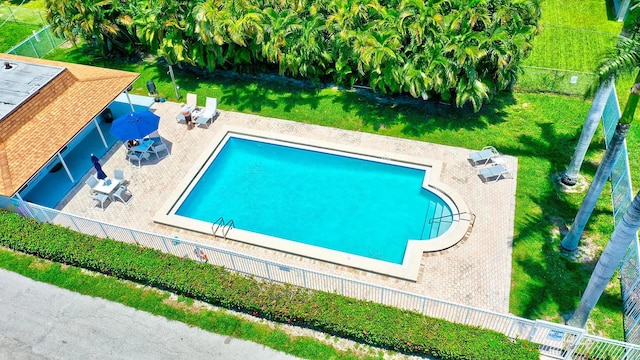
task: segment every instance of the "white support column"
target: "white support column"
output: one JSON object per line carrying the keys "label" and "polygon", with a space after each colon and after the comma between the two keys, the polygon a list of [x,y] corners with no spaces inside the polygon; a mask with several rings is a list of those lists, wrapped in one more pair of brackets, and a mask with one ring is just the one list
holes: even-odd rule
{"label": "white support column", "polygon": [[58,151],[57,155],[67,174],[71,181],[72,182],[74,182],[74,179],[70,171],[60,153]]}
{"label": "white support column", "polygon": [[133,105],[129,95],[128,90],[125,90],[124,93],[125,93],[127,98],[132,112],[136,111],[135,110],[134,106]]}
{"label": "white support column", "polygon": [[103,134],[96,117],[93,120],[96,126],[98,132],[103,143],[106,149],[107,147],[108,149],[108,145]]}

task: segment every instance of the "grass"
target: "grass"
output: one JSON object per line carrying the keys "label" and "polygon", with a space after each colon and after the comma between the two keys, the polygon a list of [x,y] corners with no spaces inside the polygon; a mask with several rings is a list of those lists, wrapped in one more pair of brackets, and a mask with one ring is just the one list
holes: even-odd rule
{"label": "grass", "polygon": [[362,346],[359,351],[339,351],[329,344],[331,337],[325,343],[306,336],[293,337],[277,327],[270,326],[265,322],[251,321],[226,311],[206,308],[199,306],[191,299],[183,297],[171,297],[170,293],[90,272],[77,268],[42,260],[33,256],[19,254],[0,247],[0,267],[23,275],[38,281],[44,282],[82,294],[99,297],[173,320],[179,321],[215,333],[252,341],[295,356],[307,359],[382,359],[383,350]]}
{"label": "grass", "polygon": [[[41,12],[45,9],[44,0],[34,0],[22,3],[22,1],[0,1],[0,24],[7,20],[25,24],[39,25],[41,28],[44,24],[44,14]],[[3,33],[4,29],[2,29]]]}
{"label": "grass", "polygon": [[9,50],[32,35],[33,30],[39,30],[42,26],[34,25],[22,24],[14,22],[6,22],[0,29],[3,35],[0,38],[0,52],[5,52]]}

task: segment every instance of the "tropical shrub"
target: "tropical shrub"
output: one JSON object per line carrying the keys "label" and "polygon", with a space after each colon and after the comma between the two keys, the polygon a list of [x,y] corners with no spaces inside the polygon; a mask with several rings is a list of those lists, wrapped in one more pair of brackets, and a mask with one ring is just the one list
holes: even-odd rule
{"label": "tropical shrub", "polygon": [[533,37],[537,34],[540,11],[538,0],[313,0],[288,1],[268,0],[190,0],[122,2],[46,0],[47,18],[57,32],[97,39],[102,46],[121,47],[133,52],[135,42],[140,41],[167,58],[170,63],[185,62],[212,70],[219,67],[241,71],[277,70],[282,75],[334,82],[343,86],[366,85],[383,94],[409,93],[413,96],[427,98],[435,96],[462,106],[469,103],[476,111],[498,92],[509,88],[516,82],[521,62],[530,54]]}
{"label": "tropical shrub", "polygon": [[145,284],[166,289],[214,304],[282,322],[311,327],[322,331],[373,345],[407,353],[434,356],[444,359],[539,359],[539,354],[536,344],[521,340],[512,341],[501,333],[427,317],[418,313],[320,291],[315,291],[286,284],[280,284],[268,282],[230,272],[225,269],[130,244],[78,233],[59,226],[39,222],[11,213],[1,212],[0,217],[0,245],[19,251],[39,256],[54,261],[77,266]]}

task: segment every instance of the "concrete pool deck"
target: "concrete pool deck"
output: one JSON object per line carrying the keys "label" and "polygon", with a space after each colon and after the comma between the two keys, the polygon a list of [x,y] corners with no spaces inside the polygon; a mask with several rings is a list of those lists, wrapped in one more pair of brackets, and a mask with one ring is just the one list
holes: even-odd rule
{"label": "concrete pool deck", "polygon": [[[467,158],[470,150],[460,148],[299,123],[232,112],[222,111],[209,128],[196,128],[188,131],[185,125],[176,122],[175,117],[181,107],[178,103],[154,103],[151,110],[161,116],[159,132],[168,144],[172,155],[157,160],[154,156],[139,168],[131,165],[125,158],[125,148],[118,142],[101,160],[106,174],[112,175],[114,169],[123,169],[134,196],[128,205],[118,202],[108,204],[105,211],[93,207],[84,181],[93,171],[88,172],[57,207],[62,211],[119,225],[169,236],[178,236],[182,239],[230,250],[286,264],[371,283],[502,313],[508,312],[511,269],[511,258],[517,170],[517,158],[505,157],[506,166],[515,179],[503,179],[493,183],[483,183],[476,168],[472,167]],[[418,279],[414,282],[293,255],[230,240],[217,239],[212,236],[154,223],[152,219],[194,164],[194,159],[199,158],[212,140],[222,129],[229,126],[277,133],[415,157],[425,156],[443,161],[440,181],[458,192],[477,218],[468,238],[449,249],[438,253],[427,253],[422,256]]]}

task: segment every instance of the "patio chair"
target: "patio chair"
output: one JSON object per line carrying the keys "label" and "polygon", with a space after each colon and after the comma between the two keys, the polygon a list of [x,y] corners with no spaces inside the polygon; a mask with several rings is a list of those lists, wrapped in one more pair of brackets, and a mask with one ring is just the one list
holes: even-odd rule
{"label": "patio chair", "polygon": [[141,166],[141,161],[144,160],[148,160],[150,156],[151,155],[147,152],[143,153],[133,152],[127,152],[126,156],[132,165],[134,160],[138,162],[138,168],[142,167]]}
{"label": "patio chair", "polygon": [[481,165],[485,165],[493,159],[501,156],[499,152],[492,146],[485,146],[482,150],[478,151],[471,152],[468,158],[471,162],[473,166]]}
{"label": "patio chair", "polygon": [[125,186],[120,186],[112,195],[113,197],[118,199],[126,205],[128,205],[128,203],[133,197],[133,195],[129,189]]}
{"label": "patio chair", "polygon": [[156,145],[155,144],[151,146],[150,152],[156,155],[157,158],[160,159],[159,153],[163,152],[164,151],[168,154],[166,155],[170,155],[169,150],[166,144],[165,143],[161,143]]}
{"label": "patio chair", "polygon": [[94,193],[91,195],[93,201],[97,201],[100,205],[102,210],[104,211],[105,210],[105,206],[104,206],[106,201],[109,200],[109,196],[107,194],[99,193]]}
{"label": "patio chair", "polygon": [[481,168],[479,170],[479,175],[483,178],[483,182],[487,183],[488,182],[496,182],[502,178],[513,177],[503,164],[495,164],[490,166]]}
{"label": "patio chair", "polygon": [[207,97],[206,100],[206,104],[205,108],[199,116],[195,121],[195,125],[204,125],[209,126],[209,121],[213,121],[213,118],[218,114],[217,107],[217,98],[213,98]]}
{"label": "patio chair", "polygon": [[98,186],[98,180],[92,174],[85,182],[85,184],[89,186],[91,190],[91,193],[95,193],[94,188],[97,184]]}
{"label": "patio chair", "polygon": [[121,184],[126,186],[129,182],[124,176],[124,171],[120,169],[115,169],[114,172],[114,179],[117,180],[121,181]]}
{"label": "patio chair", "polygon": [[191,110],[191,112],[194,112],[196,110],[200,110],[197,105],[197,94],[189,93],[186,96],[186,104]]}

